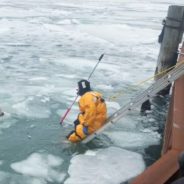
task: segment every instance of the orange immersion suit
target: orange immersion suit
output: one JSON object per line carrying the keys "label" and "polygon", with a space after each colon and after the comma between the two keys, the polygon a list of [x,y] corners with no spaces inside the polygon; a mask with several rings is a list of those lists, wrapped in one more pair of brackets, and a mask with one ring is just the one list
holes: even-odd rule
{"label": "orange immersion suit", "polygon": [[67,137],[69,141],[73,142],[74,143],[79,142],[83,139],[87,137],[86,136],[91,134],[101,127],[105,122],[107,118],[107,110],[105,102],[100,93],[92,91],[88,91],[90,92],[86,92],[83,96],[82,95],[79,101],[80,115],[79,113],[78,119],[79,123],[76,126],[74,131]]}

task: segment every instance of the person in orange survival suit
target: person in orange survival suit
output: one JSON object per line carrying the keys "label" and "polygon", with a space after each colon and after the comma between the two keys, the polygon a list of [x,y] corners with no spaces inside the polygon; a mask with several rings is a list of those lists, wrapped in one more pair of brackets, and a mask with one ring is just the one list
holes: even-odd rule
{"label": "person in orange survival suit", "polygon": [[80,112],[78,116],[77,120],[74,121],[75,129],[74,131],[70,132],[67,138],[70,142],[76,143],[79,142],[94,132],[102,126],[105,122],[107,118],[107,110],[105,102],[103,98],[102,99],[102,94],[99,93],[91,90],[90,83],[90,82],[86,80],[82,80],[78,82],[78,93],[81,97],[79,101],[79,106]]}

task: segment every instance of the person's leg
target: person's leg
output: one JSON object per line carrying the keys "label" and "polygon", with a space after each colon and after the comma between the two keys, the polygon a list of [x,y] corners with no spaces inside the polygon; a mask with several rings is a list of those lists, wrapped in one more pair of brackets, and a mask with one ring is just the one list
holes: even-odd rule
{"label": "person's leg", "polygon": [[66,136],[67,140],[70,136],[71,135],[76,131],[74,130],[73,130]]}
{"label": "person's leg", "polygon": [[74,143],[78,142],[82,140],[86,137],[86,135],[83,131],[83,125],[80,124],[76,126],[76,130],[71,134],[69,135],[67,139],[72,142]]}

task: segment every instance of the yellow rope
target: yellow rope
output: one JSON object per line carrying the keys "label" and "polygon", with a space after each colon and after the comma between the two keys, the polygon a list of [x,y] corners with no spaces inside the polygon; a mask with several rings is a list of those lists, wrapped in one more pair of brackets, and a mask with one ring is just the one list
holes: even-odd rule
{"label": "yellow rope", "polygon": [[[167,70],[164,70],[151,77],[147,78],[147,79],[142,81],[135,85],[138,86],[139,86],[143,84],[152,79],[154,79],[154,78],[164,74],[165,73],[176,67],[177,67],[182,64],[184,63],[184,59],[183,61],[179,62],[175,65],[166,69]],[[114,95],[109,97],[109,99],[108,97],[109,101],[114,100],[123,95],[123,91],[119,91],[121,92],[118,92]]]}

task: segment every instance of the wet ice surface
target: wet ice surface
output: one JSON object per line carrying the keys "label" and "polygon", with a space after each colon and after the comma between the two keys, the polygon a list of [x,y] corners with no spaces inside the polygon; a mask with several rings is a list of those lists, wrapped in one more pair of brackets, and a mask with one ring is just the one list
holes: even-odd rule
{"label": "wet ice surface", "polygon": [[[127,132],[120,131],[122,132],[113,131],[115,132],[110,132],[106,133],[111,139],[115,145],[120,146],[124,148],[129,148],[144,147],[148,147],[150,145],[156,145],[160,143],[160,135],[156,132],[150,132],[152,131],[144,132],[131,132],[125,131]],[[122,137],[124,137],[124,138],[122,141]],[[151,139],[150,137],[151,135]]]}
{"label": "wet ice surface", "polygon": [[139,154],[122,149],[115,147],[110,147],[102,150],[102,149],[94,151],[87,151],[84,155],[80,155],[74,156],[71,160],[71,164],[68,171],[70,176],[70,178],[65,181],[65,184],[71,184],[75,183],[86,184],[94,184],[98,183],[105,184],[115,184],[120,183],[129,179],[140,173],[140,172],[144,170],[144,163],[141,155],[139,155]]}
{"label": "wet ice surface", "polygon": [[33,154],[29,156],[29,158],[20,162],[14,163],[11,164],[11,168],[17,172],[27,176],[31,176],[38,179],[43,180],[44,180],[47,182],[57,182],[61,183],[65,177],[65,176],[66,175],[61,172],[57,171],[58,168],[62,168],[61,167],[63,160],[57,157],[55,157],[52,155],[42,155],[37,153],[33,153]]}
{"label": "wet ice surface", "polygon": [[[93,88],[103,93],[107,102],[109,114],[113,113],[129,100],[139,90],[145,89],[151,83],[150,81],[144,85],[136,85],[154,74],[159,47],[157,39],[160,32],[162,19],[166,16],[168,5],[181,3],[177,0],[173,4],[172,0],[142,1],[128,0],[124,1],[118,0],[81,0],[77,1],[71,0],[55,0],[51,1],[41,0],[0,0],[0,85],[0,106],[6,115],[0,118],[0,183],[4,184],[11,183],[20,184],[70,183],[75,180],[75,183],[83,182],[75,172],[81,163],[90,163],[89,171],[93,170],[92,175],[85,175],[85,181],[90,181],[92,176],[98,176],[97,183],[110,183],[128,179],[140,173],[146,164],[143,159],[145,155],[144,150],[150,146],[160,144],[161,135],[159,129],[160,123],[165,113],[162,108],[144,118],[139,115],[139,109],[124,118],[116,125],[107,130],[102,138],[85,146],[75,146],[64,143],[65,137],[72,128],[72,122],[76,117],[79,110],[76,103],[62,127],[58,126],[60,117],[76,96],[76,82],[82,78],[87,78],[101,54],[105,52],[104,57],[91,79]],[[95,164],[100,161],[101,176],[94,170]],[[109,168],[119,171],[109,178]],[[118,159],[126,162],[127,166],[119,163]],[[109,159],[114,154],[114,160]],[[115,94],[116,98],[109,98]],[[80,168],[85,170],[86,166]],[[89,162],[93,159],[94,163]]]}

